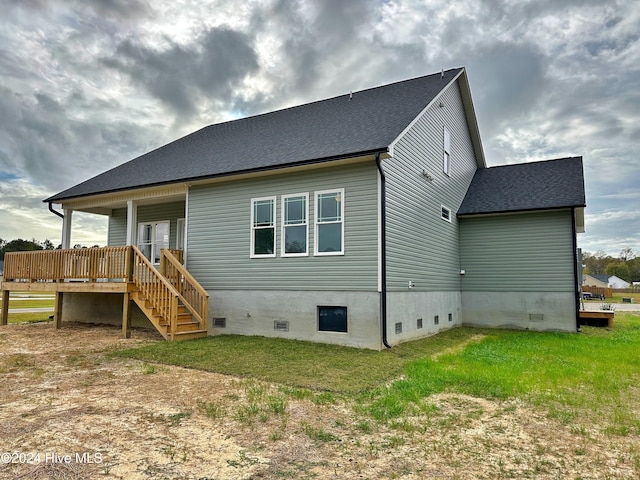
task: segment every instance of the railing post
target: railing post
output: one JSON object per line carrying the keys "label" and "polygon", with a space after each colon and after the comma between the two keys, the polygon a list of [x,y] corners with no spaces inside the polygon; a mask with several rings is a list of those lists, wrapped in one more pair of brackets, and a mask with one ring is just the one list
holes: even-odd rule
{"label": "railing post", "polygon": [[173,294],[171,301],[170,318],[170,322],[171,340],[175,340],[177,331],[177,326],[178,304],[178,297]]}
{"label": "railing post", "polygon": [[134,261],[133,263],[134,252],[133,247],[129,246],[128,245],[125,257],[125,282],[133,282],[133,267]]}
{"label": "railing post", "polygon": [[161,275],[166,277],[166,272],[167,260],[164,249],[160,249],[160,258],[159,271]]}
{"label": "railing post", "polygon": [[10,291],[8,290],[3,290],[2,293],[2,308],[0,318],[0,325],[7,325],[8,323],[8,313],[9,303]]}

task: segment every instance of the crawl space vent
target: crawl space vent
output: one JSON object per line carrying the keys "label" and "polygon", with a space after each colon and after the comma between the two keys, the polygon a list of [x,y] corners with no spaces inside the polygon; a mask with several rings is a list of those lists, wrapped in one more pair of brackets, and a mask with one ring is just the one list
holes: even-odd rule
{"label": "crawl space vent", "polygon": [[423,320],[422,318],[418,318],[417,321],[417,329],[419,329],[423,328]]}
{"label": "crawl space vent", "polygon": [[226,318],[222,317],[220,318],[213,318],[213,324],[214,328],[226,328]]}
{"label": "crawl space vent", "polygon": [[529,321],[532,322],[542,322],[544,319],[544,315],[542,314],[529,314]]}
{"label": "crawl space vent", "polygon": [[274,330],[277,331],[289,331],[289,322],[287,321],[280,321],[276,320],[275,322],[274,320]]}
{"label": "crawl space vent", "polygon": [[397,334],[401,334],[402,332],[402,322],[397,322],[399,323],[395,323],[395,333]]}

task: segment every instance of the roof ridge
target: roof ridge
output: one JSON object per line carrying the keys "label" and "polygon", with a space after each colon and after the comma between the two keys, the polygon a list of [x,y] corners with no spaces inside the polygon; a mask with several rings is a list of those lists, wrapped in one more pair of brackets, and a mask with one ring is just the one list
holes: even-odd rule
{"label": "roof ridge", "polygon": [[572,156],[566,157],[556,158],[540,160],[536,160],[528,162],[527,161],[518,163],[497,165],[485,168],[485,170],[490,169],[495,169],[509,167],[518,166],[522,166],[536,164],[547,163],[549,162],[580,159],[584,158],[580,155]]}
{"label": "roof ridge", "polygon": [[224,121],[217,123],[208,124],[191,133],[201,130],[245,120],[249,120],[268,115],[284,112],[303,107],[320,103],[326,102],[350,95],[352,96],[358,94],[409,82],[445,74],[454,71],[459,71],[464,69],[464,67],[455,67],[439,72],[413,77],[408,79],[400,80],[394,82],[381,84],[346,93],[339,94],[334,96],[311,101],[277,109]]}

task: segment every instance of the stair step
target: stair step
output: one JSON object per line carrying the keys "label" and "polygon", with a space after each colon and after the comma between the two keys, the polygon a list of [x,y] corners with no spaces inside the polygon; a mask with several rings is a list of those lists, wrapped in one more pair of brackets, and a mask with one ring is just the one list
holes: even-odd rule
{"label": "stair step", "polygon": [[177,331],[179,332],[194,331],[200,330],[200,324],[197,322],[189,322],[187,323],[179,323],[177,326]]}
{"label": "stair step", "polygon": [[193,330],[195,331],[176,332],[174,340],[186,340],[198,338],[205,338],[208,334],[206,330]]}

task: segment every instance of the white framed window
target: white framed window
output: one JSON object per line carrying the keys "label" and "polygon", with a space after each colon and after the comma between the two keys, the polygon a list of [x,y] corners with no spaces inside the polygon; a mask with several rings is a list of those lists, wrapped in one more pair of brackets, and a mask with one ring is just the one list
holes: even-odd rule
{"label": "white framed window", "polygon": [[451,209],[443,205],[441,205],[441,218],[451,223],[452,222],[451,217]]}
{"label": "white framed window", "polygon": [[344,255],[344,214],[345,196],[344,189],[335,189],[315,192],[315,243],[314,254],[319,256],[328,255]]}
{"label": "white framed window", "polygon": [[447,128],[443,126],[443,171],[446,175],[450,175],[451,150],[450,134]]}
{"label": "white framed window", "polygon": [[177,221],[176,244],[176,249],[180,250],[184,250],[186,234],[186,222],[185,218],[178,218]]}
{"label": "white framed window", "polygon": [[294,194],[282,196],[282,224],[281,247],[283,257],[296,256],[308,256],[308,193]]}
{"label": "white framed window", "polygon": [[276,197],[263,197],[261,198],[255,198],[251,199],[251,223],[250,258],[276,257],[275,242],[275,207]]}
{"label": "white framed window", "polygon": [[154,264],[160,264],[160,250],[163,248],[169,248],[170,222],[166,221],[138,223],[138,239],[137,244],[142,253]]}

